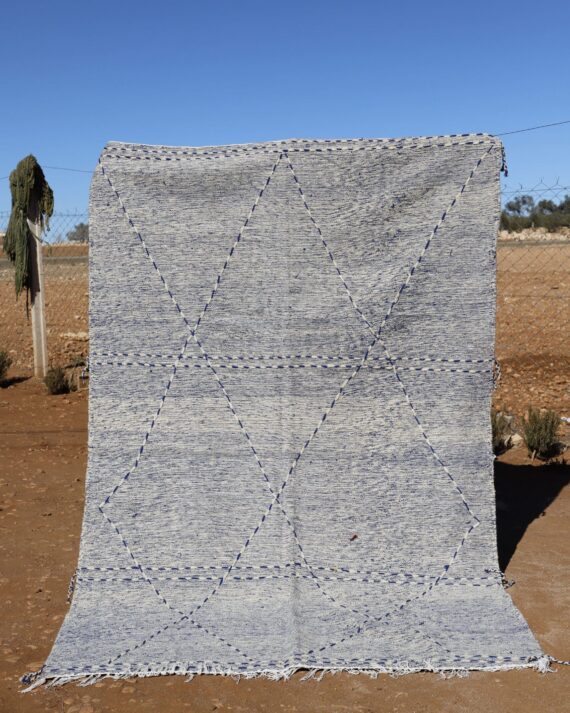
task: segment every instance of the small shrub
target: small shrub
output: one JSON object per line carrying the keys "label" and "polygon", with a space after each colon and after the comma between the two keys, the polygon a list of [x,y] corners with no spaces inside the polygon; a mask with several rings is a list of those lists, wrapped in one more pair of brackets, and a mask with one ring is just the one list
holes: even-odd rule
{"label": "small shrub", "polygon": [[0,351],[0,383],[6,378],[7,372],[12,363],[12,359],[9,357],[8,353],[4,351]]}
{"label": "small shrub", "polygon": [[44,381],[50,394],[55,395],[65,394],[69,393],[72,389],[70,382],[63,368],[59,367],[50,368],[44,380]]}
{"label": "small shrub", "polygon": [[550,456],[553,455],[557,445],[557,435],[560,419],[559,415],[553,411],[540,411],[530,407],[527,418],[523,420],[523,436],[528,449],[533,457],[537,456],[542,459],[546,459]]}
{"label": "small shrub", "polygon": [[86,365],[86,361],[85,357],[81,356],[76,356],[71,359],[69,366],[72,368],[82,367]]}
{"label": "small shrub", "polygon": [[511,444],[511,437],[509,432],[510,428],[510,421],[502,412],[492,411],[491,417],[492,431],[492,440],[493,452],[496,454],[500,454],[509,448]]}

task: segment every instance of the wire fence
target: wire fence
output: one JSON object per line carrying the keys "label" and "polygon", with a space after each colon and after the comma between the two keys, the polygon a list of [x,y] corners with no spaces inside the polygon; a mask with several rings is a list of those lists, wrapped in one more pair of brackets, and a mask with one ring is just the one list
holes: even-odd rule
{"label": "wire fence", "polygon": [[[45,311],[49,360],[50,365],[67,367],[81,363],[88,355],[88,217],[86,213],[55,213],[50,222],[50,230],[44,234],[43,254]],[[0,350],[7,351],[13,363],[13,368],[20,374],[30,373],[33,369],[33,356],[31,319],[27,313],[25,294],[16,300],[14,285],[14,268],[0,249]],[[10,213],[0,213],[0,236],[5,232]]]}
{"label": "wire fence", "polygon": [[555,183],[549,186],[542,181],[529,188],[520,187],[503,191],[503,214],[497,247],[497,299],[496,356],[500,369],[500,377],[494,398],[497,409],[521,415],[530,406],[553,409],[566,416],[570,416],[570,186]]}
{"label": "wire fence", "polygon": [[[564,415],[570,415],[570,227],[545,227],[540,225],[543,213],[564,205],[565,196],[570,196],[570,187],[557,183],[548,186],[542,182],[529,188],[508,189],[503,192],[503,227],[510,222],[518,229],[500,230],[497,246],[497,314],[496,353],[500,374],[494,399],[496,408],[520,415],[531,405],[540,408],[552,408]],[[50,365],[75,366],[87,357],[89,348],[88,321],[88,215],[83,213],[59,213],[54,215],[43,247],[46,315]],[[15,301],[12,267],[0,250],[0,350],[8,351],[15,369],[22,373],[30,373],[33,365],[31,327],[26,314],[25,298]],[[4,232],[8,219],[8,213],[0,213],[0,234]]]}

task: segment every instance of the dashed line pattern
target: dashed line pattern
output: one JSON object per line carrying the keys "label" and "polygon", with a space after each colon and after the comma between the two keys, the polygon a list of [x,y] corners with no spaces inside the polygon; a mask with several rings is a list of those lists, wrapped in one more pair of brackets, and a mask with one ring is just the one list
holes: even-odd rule
{"label": "dashed line pattern", "polygon": [[[238,364],[216,363],[216,368],[234,370],[259,370],[312,369],[322,369],[326,370],[343,369],[351,369],[355,368],[355,363],[337,364],[315,363],[307,364],[298,363],[294,364]],[[109,360],[105,361],[91,361],[90,366],[108,366],[127,367],[136,366],[148,368],[168,368],[173,365],[168,362],[154,362],[114,361]],[[399,369],[407,371],[461,373],[473,374],[482,373],[492,373],[492,367],[484,369],[465,369],[453,367],[416,367],[404,366]],[[203,368],[209,368],[209,363],[198,363],[182,364],[178,367],[182,369]],[[379,365],[366,364],[363,368],[378,370],[392,370],[391,364]],[[210,358],[210,363],[214,363]]]}
{"label": "dashed line pattern", "polygon": [[[343,355],[288,354],[284,355],[277,354],[264,355],[209,355],[212,362],[225,361],[287,360],[297,359],[339,361],[346,360],[357,360],[360,355],[349,354]],[[392,361],[409,361],[458,364],[465,363],[481,364],[494,362],[494,358],[473,359],[417,356],[418,357],[404,356],[395,356]],[[118,352],[96,351],[91,353],[93,358],[114,357],[141,358],[152,358],[173,360],[177,358],[177,354],[162,354],[138,352]],[[191,354],[185,354],[182,360],[201,360],[203,356]],[[385,357],[371,356],[368,361],[386,361]]]}
{"label": "dashed line pattern", "polygon": [[155,148],[144,146],[120,146],[110,145],[103,150],[103,158],[153,161],[210,160],[252,155],[291,153],[315,153],[356,152],[382,150],[400,151],[404,149],[443,148],[461,145],[470,146],[490,145],[494,147],[501,144],[492,136],[487,134],[462,134],[458,135],[434,136],[414,138],[339,140],[313,140],[309,141],[291,140],[258,146],[253,144],[243,147],[229,146],[210,149],[206,147],[192,150],[165,147]]}

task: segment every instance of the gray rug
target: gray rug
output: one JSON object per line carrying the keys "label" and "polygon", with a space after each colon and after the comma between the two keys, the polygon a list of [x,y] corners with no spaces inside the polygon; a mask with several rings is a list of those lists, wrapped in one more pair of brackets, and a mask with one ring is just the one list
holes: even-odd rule
{"label": "gray rug", "polygon": [[411,139],[273,142],[257,145],[181,148],[111,143],[104,148],[91,188],[90,300],[91,376],[87,497],[73,602],[48,661],[33,683],[172,673],[286,677],[298,669],[379,672],[491,670],[548,665],[538,645],[502,586],[497,557],[490,423],[495,321],[495,244],[499,212],[500,141],[486,134]]}

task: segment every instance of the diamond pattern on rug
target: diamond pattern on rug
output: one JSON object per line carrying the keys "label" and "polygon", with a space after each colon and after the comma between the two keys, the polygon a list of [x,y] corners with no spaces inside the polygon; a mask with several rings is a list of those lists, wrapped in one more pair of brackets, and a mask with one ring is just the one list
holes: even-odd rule
{"label": "diamond pattern on rug", "polygon": [[[106,675],[209,673],[286,676],[298,668],[382,671],[489,669],[539,665],[540,649],[501,587],[496,556],[488,411],[493,340],[494,256],[500,142],[486,135],[418,139],[322,142],[289,141],[248,146],[197,149],[111,144],[104,150],[91,192],[92,377],[89,474],[77,589],[71,609],[38,683]],[[484,622],[486,610],[502,618],[501,638]]]}

